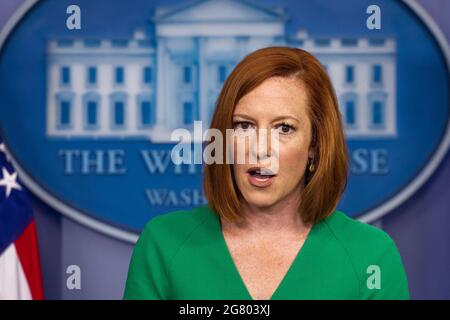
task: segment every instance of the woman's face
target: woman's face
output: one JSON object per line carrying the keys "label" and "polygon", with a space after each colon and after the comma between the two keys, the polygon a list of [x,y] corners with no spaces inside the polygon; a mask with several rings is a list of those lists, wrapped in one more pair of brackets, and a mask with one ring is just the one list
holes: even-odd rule
{"label": "woman's face", "polygon": [[[266,208],[284,201],[297,201],[303,184],[303,179],[308,157],[314,157],[313,151],[310,147],[311,135],[311,124],[307,111],[307,94],[303,85],[299,80],[279,77],[273,77],[266,80],[259,86],[240,99],[233,114],[233,128],[235,133],[234,146],[238,151],[236,135],[254,133],[257,137],[260,129],[267,129],[267,153],[258,153],[257,143],[242,145],[246,157],[245,163],[238,163],[235,156],[235,163],[232,167],[237,186],[248,205],[260,208]],[[270,161],[277,161],[278,169],[275,175],[263,175],[271,172],[263,171],[258,173],[255,169],[259,167],[266,168],[276,168],[271,164],[256,155],[271,155]],[[270,142],[273,133],[278,134],[278,153],[274,153],[276,144]],[[251,152],[258,162],[249,163]]]}

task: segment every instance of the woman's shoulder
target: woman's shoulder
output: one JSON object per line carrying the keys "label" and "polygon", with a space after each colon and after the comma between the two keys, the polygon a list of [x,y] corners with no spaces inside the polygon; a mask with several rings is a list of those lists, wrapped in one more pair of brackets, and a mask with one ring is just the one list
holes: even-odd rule
{"label": "woman's shoulder", "polygon": [[[406,274],[404,269],[403,262],[397,247],[394,241],[388,233],[376,227],[350,217],[340,211],[336,210],[329,217],[324,220],[324,224],[331,234],[331,238],[342,248],[341,252],[349,259],[356,273],[362,284],[360,293],[362,298],[367,298],[408,299],[409,295]],[[381,281],[379,287],[371,283],[379,273]]]}
{"label": "woman's shoulder", "polygon": [[168,299],[170,295],[167,276],[168,272],[172,265],[174,258],[180,249],[208,216],[209,212],[205,206],[201,206],[190,210],[183,210],[173,211],[153,217],[146,224],[134,248],[132,258],[130,264],[124,297],[127,299]]}
{"label": "woman's shoulder", "polygon": [[336,238],[344,244],[352,243],[359,246],[378,247],[383,247],[391,245],[394,243],[393,239],[384,231],[377,227],[363,222],[349,216],[343,212],[338,210],[335,210],[332,215],[325,219],[325,222]]}
{"label": "woman's shoulder", "polygon": [[360,262],[363,263],[369,262],[374,263],[378,261],[399,255],[397,247],[394,241],[388,233],[375,226],[362,222],[347,215],[341,211],[335,210],[332,215],[325,219],[324,223],[331,234],[333,239],[341,246],[349,257],[356,263]]}
{"label": "woman's shoulder", "polygon": [[140,237],[152,238],[155,241],[167,243],[174,242],[181,242],[192,233],[208,218],[210,213],[207,205],[201,205],[192,209],[171,211],[163,214],[158,215],[150,219],[146,224],[142,232]]}

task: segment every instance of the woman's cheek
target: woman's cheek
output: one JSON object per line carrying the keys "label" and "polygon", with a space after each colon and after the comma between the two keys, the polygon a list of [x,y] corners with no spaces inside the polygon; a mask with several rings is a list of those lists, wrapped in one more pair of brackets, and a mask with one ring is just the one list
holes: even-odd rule
{"label": "woman's cheek", "polygon": [[297,144],[297,148],[280,148],[279,158],[280,164],[280,171],[284,168],[292,174],[295,172],[300,172],[304,166],[306,166],[307,159],[308,155],[308,150],[305,148],[299,148]]}

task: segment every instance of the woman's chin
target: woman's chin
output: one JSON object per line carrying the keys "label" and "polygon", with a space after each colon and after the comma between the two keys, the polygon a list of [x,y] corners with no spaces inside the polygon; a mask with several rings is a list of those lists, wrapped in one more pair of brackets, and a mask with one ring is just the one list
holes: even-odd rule
{"label": "woman's chin", "polygon": [[267,208],[274,205],[276,202],[277,204],[277,199],[272,196],[266,195],[259,195],[261,196],[256,196],[246,197],[246,202],[247,202],[249,206],[259,208]]}

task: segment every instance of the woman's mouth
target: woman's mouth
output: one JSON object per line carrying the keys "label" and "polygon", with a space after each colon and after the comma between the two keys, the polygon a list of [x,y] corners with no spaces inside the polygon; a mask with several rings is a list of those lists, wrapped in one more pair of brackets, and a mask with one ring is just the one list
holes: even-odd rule
{"label": "woman's mouth", "polygon": [[251,185],[258,187],[266,187],[272,184],[274,179],[277,176],[270,169],[266,168],[252,167],[254,168],[250,168],[247,172],[248,180]]}

